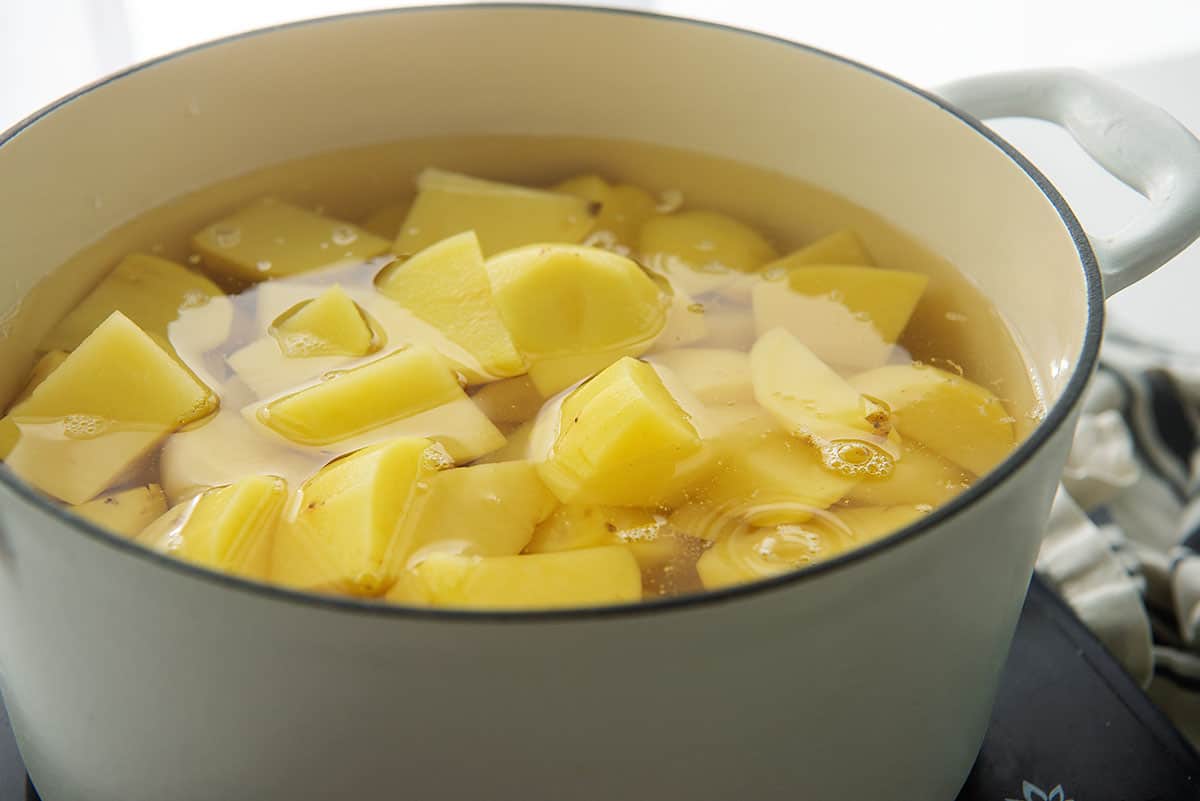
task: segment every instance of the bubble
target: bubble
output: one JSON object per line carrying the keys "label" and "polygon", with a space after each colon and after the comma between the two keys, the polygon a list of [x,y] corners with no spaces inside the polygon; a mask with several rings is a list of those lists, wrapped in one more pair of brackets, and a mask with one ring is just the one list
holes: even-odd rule
{"label": "bubble", "polygon": [[959,312],[951,311],[947,311],[944,316],[946,320],[953,322],[966,322],[968,319],[967,315]]}
{"label": "bubble", "polygon": [[196,290],[189,290],[183,297],[180,303],[180,310],[196,308],[206,305],[210,301],[210,296],[203,292]]}
{"label": "bubble", "polygon": [[849,477],[864,476],[883,478],[891,475],[895,465],[893,457],[872,443],[855,440],[842,440],[825,444],[820,450],[823,464],[827,469]]}
{"label": "bubble", "polygon": [[331,236],[331,240],[335,245],[342,246],[350,245],[358,239],[358,234],[354,229],[348,226],[338,226],[333,229]]}
{"label": "bubble", "polygon": [[110,427],[110,421],[99,416],[83,414],[72,414],[65,416],[62,420],[62,429],[65,436],[71,439],[92,439],[100,436]]}
{"label": "bubble", "polygon": [[213,230],[213,236],[215,243],[218,247],[227,249],[235,247],[241,242],[241,238],[240,230],[235,227],[223,227],[218,227]]}
{"label": "bubble", "polygon": [[430,466],[437,470],[447,469],[454,466],[454,460],[449,453],[441,443],[436,443],[426,448],[423,453],[423,460]]}
{"label": "bubble", "polygon": [[788,268],[776,266],[768,268],[761,273],[761,277],[767,281],[779,281],[784,279],[788,274]]}
{"label": "bubble", "polygon": [[670,188],[663,191],[659,196],[655,209],[658,213],[667,214],[671,213],[681,208],[684,202],[684,196],[682,192],[677,189]]}
{"label": "bubble", "polygon": [[261,273],[265,273],[271,270],[272,266],[271,261],[267,260],[259,260],[255,266],[257,271]]}
{"label": "bubble", "polygon": [[600,248],[615,251],[620,246],[616,236],[613,232],[606,230],[597,230],[590,234],[582,243],[583,246]]}
{"label": "bubble", "polygon": [[194,265],[199,265],[201,261],[201,256],[197,253],[191,253],[187,258],[188,263]]}

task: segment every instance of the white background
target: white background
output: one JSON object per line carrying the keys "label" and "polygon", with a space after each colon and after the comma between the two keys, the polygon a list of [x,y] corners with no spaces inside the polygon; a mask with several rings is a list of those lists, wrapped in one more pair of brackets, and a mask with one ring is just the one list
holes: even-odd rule
{"label": "white background", "polygon": [[[843,54],[925,86],[987,71],[1042,66],[1072,65],[1098,71],[1167,108],[1192,129],[1200,132],[1200,0],[891,0],[876,2],[845,0],[652,0],[606,3],[710,19],[770,32]],[[300,18],[405,4],[335,0],[0,0],[0,130],[78,86],[128,65],[191,44],[246,29]],[[997,126],[1029,154],[1063,190],[1089,230],[1110,231],[1137,209],[1140,200],[1093,167],[1056,131],[1029,123],[1002,123]],[[1111,306],[1114,323],[1148,336],[1200,351],[1200,327],[1191,326],[1196,298],[1200,297],[1200,251],[1194,248],[1156,275],[1118,297]]]}

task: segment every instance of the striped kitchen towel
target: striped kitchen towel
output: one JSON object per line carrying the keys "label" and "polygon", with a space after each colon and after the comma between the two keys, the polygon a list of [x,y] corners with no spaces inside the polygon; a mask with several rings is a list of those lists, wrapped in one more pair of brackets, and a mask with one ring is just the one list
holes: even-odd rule
{"label": "striped kitchen towel", "polygon": [[1134,341],[1111,329],[1106,335],[1098,371],[1088,391],[1073,446],[1038,561],[1038,573],[1058,591],[1195,745],[1200,745],[1200,355],[1183,354]]}

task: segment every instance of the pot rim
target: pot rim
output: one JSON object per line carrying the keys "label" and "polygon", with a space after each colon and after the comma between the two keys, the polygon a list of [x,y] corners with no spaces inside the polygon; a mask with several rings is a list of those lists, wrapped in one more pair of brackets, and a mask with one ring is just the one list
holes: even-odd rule
{"label": "pot rim", "polygon": [[239,40],[268,35],[280,31],[362,17],[433,12],[457,13],[496,10],[546,11],[622,15],[658,22],[707,28],[802,50],[850,66],[920,97],[960,120],[997,148],[1029,176],[1053,207],[1073,239],[1084,275],[1087,316],[1081,351],[1068,383],[1034,430],[1000,463],[961,494],[921,519],[883,538],[820,563],[788,573],[722,589],[616,605],[534,610],[483,610],[405,606],[378,599],[320,595],[251,580],[205,568],[157,552],[108,531],[54,503],[6,467],[0,470],[0,482],[17,496],[83,535],[140,559],[190,577],[274,601],[288,602],[335,612],[420,620],[459,622],[559,622],[626,617],[710,606],[747,598],[811,580],[842,569],[913,540],[958,515],[998,488],[1027,463],[1069,420],[1098,361],[1104,316],[1104,299],[1100,273],[1092,247],[1077,218],[1057,189],[1025,156],[985,124],[941,98],[888,73],[840,55],[774,35],[721,23],[634,9],[532,2],[465,3],[367,10],[283,23],[210,40],[143,61],[94,81],[46,105],[0,133],[0,148],[64,105],[110,83],[181,56]]}

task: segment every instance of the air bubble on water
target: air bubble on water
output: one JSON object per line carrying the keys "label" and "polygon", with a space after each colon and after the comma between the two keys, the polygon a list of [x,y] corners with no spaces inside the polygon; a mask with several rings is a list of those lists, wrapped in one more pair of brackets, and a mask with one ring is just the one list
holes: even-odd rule
{"label": "air bubble on water", "polygon": [[917,511],[924,513],[928,513],[933,510],[933,506],[929,504],[919,504],[915,506]]}
{"label": "air bubble on water", "polygon": [[197,253],[191,253],[187,258],[188,263],[194,265],[200,264],[201,260],[201,256]]}
{"label": "air bubble on water", "polygon": [[270,271],[272,267],[271,261],[267,260],[261,260],[256,263],[255,267],[258,272],[263,273]]}
{"label": "air bubble on water", "polygon": [[207,304],[211,297],[203,292],[196,290],[189,290],[184,294],[179,307],[182,310],[200,307]]}
{"label": "air bubble on water", "polygon": [[[305,357],[318,354],[327,349],[329,344],[326,340],[308,332],[289,332],[280,339],[280,344],[287,357]],[[322,380],[328,378],[334,371],[329,371],[322,376]]]}
{"label": "air bubble on water", "polygon": [[1026,414],[1027,418],[1033,421],[1038,422],[1042,421],[1046,415],[1046,408],[1044,402],[1038,401]]}
{"label": "air bubble on water", "polygon": [[953,322],[966,322],[968,318],[965,314],[953,311],[947,311],[944,316],[946,320]]}
{"label": "air bubble on water", "polygon": [[354,229],[348,226],[338,226],[333,229],[331,236],[331,241],[336,245],[343,246],[350,245],[358,239],[358,234]]}
{"label": "air bubble on water", "polygon": [[669,188],[660,193],[655,209],[658,213],[667,214],[671,213],[681,208],[684,202],[684,197],[683,192],[677,189]]}
{"label": "air bubble on water", "polygon": [[1017,418],[1010,416],[1005,416],[998,419],[997,422],[1007,424],[1013,424],[1017,422]]}
{"label": "air bubble on water", "polygon": [[214,229],[213,234],[216,245],[221,248],[232,248],[237,246],[241,240],[240,230],[235,227],[226,227],[222,226]]}
{"label": "air bubble on water", "polygon": [[855,440],[844,440],[827,443],[820,448],[823,465],[830,470],[851,477],[864,476],[876,478],[885,478],[893,472],[895,464],[893,457],[873,444]]}
{"label": "air bubble on water", "polygon": [[465,388],[469,385],[469,379],[463,372],[459,371],[455,371],[455,376],[456,380],[460,387]]}
{"label": "air bubble on water", "polygon": [[608,230],[597,230],[590,234],[582,243],[583,246],[600,248],[609,250],[614,252],[621,247],[618,242],[616,235],[612,232]]}
{"label": "air bubble on water", "polygon": [[857,311],[852,314],[853,318],[858,321],[865,322],[871,322],[871,316],[868,312],[862,311]]}
{"label": "air bubble on water", "polygon": [[70,439],[91,439],[102,435],[110,425],[109,421],[98,416],[85,414],[69,414],[62,419],[63,434]]}
{"label": "air bubble on water", "polygon": [[436,443],[426,448],[423,453],[423,458],[427,464],[437,470],[447,469],[454,466],[454,460],[449,453],[441,443]]}
{"label": "air bubble on water", "polygon": [[423,490],[421,491],[428,490],[429,486],[428,482],[422,481],[415,482],[415,487],[419,490]]}
{"label": "air bubble on water", "polygon": [[785,278],[788,274],[788,269],[784,267],[779,267],[778,266],[768,268],[761,273],[761,277],[767,281],[779,281]]}

